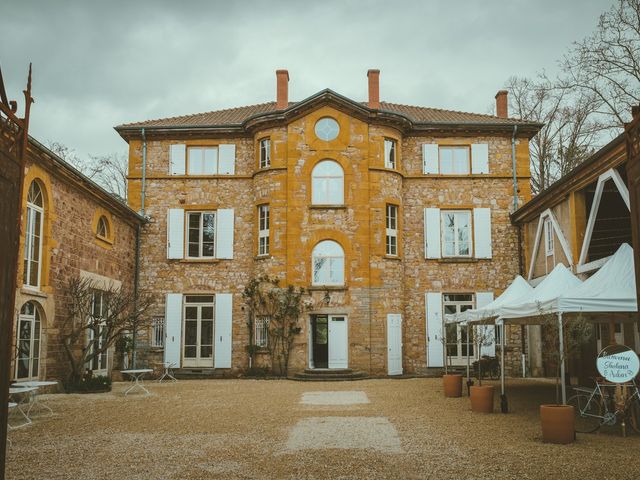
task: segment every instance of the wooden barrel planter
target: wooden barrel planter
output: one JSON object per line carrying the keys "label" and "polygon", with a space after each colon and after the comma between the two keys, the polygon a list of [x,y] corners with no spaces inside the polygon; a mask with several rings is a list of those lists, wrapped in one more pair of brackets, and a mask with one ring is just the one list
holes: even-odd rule
{"label": "wooden barrel planter", "polygon": [[572,443],[575,439],[575,426],[574,407],[570,405],[564,405],[551,404],[540,406],[540,415],[542,428],[543,442],[547,443],[562,444]]}
{"label": "wooden barrel planter", "polygon": [[458,374],[446,374],[442,376],[443,382],[444,393],[445,397],[455,398],[456,397],[461,397],[462,393],[462,375]]}
{"label": "wooden barrel planter", "polygon": [[494,386],[482,385],[484,386],[470,386],[470,392],[471,408],[473,412],[486,413],[493,413],[494,409]]}

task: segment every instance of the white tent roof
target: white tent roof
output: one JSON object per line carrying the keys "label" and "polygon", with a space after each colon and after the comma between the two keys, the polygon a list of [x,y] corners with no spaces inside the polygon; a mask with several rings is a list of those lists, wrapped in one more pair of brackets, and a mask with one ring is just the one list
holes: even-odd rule
{"label": "white tent roof", "polygon": [[518,275],[501,295],[490,303],[481,308],[468,310],[459,314],[451,315],[446,315],[446,323],[473,322],[477,322],[498,316],[499,308],[503,305],[518,299],[531,292],[533,288],[522,276]]}
{"label": "white tent roof", "polygon": [[512,302],[506,303],[501,306],[498,311],[499,316],[506,319],[539,316],[541,312],[546,313],[557,311],[557,299],[564,293],[580,285],[583,282],[574,275],[562,264],[558,264],[548,276],[530,292]]}
{"label": "white tent roof", "polygon": [[636,287],[634,265],[633,250],[631,246],[625,243],[617,251],[595,274],[578,286],[562,294],[558,300],[558,310],[565,312],[637,312]]}

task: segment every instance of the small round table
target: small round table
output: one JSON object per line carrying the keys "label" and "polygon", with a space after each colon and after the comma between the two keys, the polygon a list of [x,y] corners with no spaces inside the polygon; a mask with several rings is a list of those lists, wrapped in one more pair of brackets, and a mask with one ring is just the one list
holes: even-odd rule
{"label": "small round table", "polygon": [[53,381],[26,381],[22,382],[19,382],[13,385],[19,388],[24,387],[28,388],[33,387],[37,388],[31,394],[31,401],[29,407],[27,411],[27,415],[30,415],[31,411],[38,409],[47,410],[51,416],[54,413],[51,408],[39,400],[38,390],[36,390],[40,387],[45,387],[55,385],[59,382]]}
{"label": "small round table", "polygon": [[136,388],[142,389],[147,394],[151,393],[145,388],[143,383],[142,378],[145,374],[153,372],[153,369],[129,369],[127,370],[122,370],[121,372],[129,375],[132,379],[133,384],[124,393],[125,397],[129,393]]}

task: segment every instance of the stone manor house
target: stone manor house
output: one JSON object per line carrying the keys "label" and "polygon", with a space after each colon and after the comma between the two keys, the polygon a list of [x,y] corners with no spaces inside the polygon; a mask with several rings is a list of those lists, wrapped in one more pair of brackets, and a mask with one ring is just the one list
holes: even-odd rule
{"label": "stone manor house", "polygon": [[[496,94],[496,116],[380,102],[378,69],[368,71],[368,101],[358,102],[327,89],[295,103],[288,100],[288,71],[276,71],[277,101],[217,111],[120,125],[115,129],[129,145],[128,207],[116,201],[68,167],[61,167],[53,154],[39,147],[41,161],[54,166],[29,169],[24,201],[24,269],[16,307],[18,323],[29,321],[29,329],[18,327],[17,343],[29,346],[27,361],[15,360],[15,378],[60,378],[60,351],[56,342],[55,276],[72,271],[129,284],[138,276],[140,289],[154,292],[159,300],[154,309],[154,327],[144,339],[142,361],[166,360],[181,369],[235,375],[248,369],[249,330],[241,293],[251,278],[267,274],[310,291],[312,308],[306,312],[290,363],[292,373],[310,368],[357,369],[372,375],[418,374],[431,367],[465,363],[468,347],[464,331],[455,326],[444,327],[443,315],[484,305],[500,294],[524,266],[519,228],[512,223],[509,215],[530,199],[529,141],[541,124],[508,118],[506,90]],[[525,343],[519,326],[508,331],[509,363],[517,372]],[[265,318],[259,319],[253,332],[257,346],[266,346]],[[57,177],[71,194],[55,193]],[[97,370],[110,370],[114,360],[107,357]],[[496,354],[494,345],[470,354]],[[265,366],[269,356],[259,352],[258,361]]]}

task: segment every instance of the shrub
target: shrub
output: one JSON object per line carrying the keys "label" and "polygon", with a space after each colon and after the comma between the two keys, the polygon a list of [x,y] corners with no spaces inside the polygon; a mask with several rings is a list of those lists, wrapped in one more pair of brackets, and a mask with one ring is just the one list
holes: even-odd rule
{"label": "shrub", "polygon": [[101,376],[86,376],[77,382],[66,385],[66,389],[68,392],[85,393],[91,393],[106,392],[111,390],[112,380],[108,377],[100,375]]}

